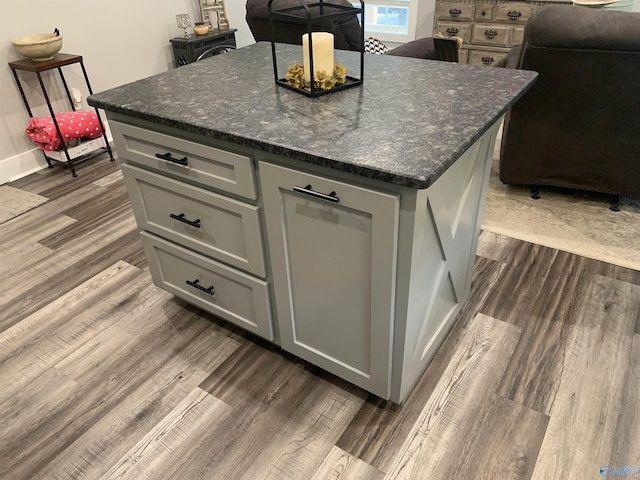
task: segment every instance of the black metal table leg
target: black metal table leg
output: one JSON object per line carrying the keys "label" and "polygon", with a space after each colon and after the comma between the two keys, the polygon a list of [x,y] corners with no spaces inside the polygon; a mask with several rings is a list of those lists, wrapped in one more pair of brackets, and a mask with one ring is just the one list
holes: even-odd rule
{"label": "black metal table leg", "polygon": [[[108,140],[105,127],[98,109],[94,108],[103,133],[103,137],[105,141],[105,148],[109,155],[111,161],[114,161],[113,153]],[[86,71],[82,60],[79,62],[90,94],[93,94],[92,88]]]}
{"label": "black metal table leg", "polygon": [[[61,131],[48,95],[41,76],[40,72],[36,72],[36,75],[39,82],[47,105],[53,122],[55,127],[67,160],[68,165],[70,166],[73,177],[77,177],[73,164],[71,157],[68,151],[67,146]],[[60,72],[60,73],[62,77],[62,72]]]}

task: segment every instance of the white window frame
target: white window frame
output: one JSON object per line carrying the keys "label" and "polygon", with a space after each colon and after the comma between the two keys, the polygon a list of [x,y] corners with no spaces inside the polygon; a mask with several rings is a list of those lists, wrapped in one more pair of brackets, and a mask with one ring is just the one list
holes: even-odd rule
{"label": "white window frame", "polygon": [[[378,30],[374,27],[364,25],[365,31],[365,38],[369,37],[373,37],[383,41],[398,43],[405,43],[415,39],[415,35],[417,22],[417,18],[418,0],[364,0],[365,4],[365,9],[369,6],[373,5],[390,6],[401,6],[409,8],[408,17],[408,21],[407,32],[392,32],[393,28],[382,28]],[[359,2],[351,0],[357,6]]]}

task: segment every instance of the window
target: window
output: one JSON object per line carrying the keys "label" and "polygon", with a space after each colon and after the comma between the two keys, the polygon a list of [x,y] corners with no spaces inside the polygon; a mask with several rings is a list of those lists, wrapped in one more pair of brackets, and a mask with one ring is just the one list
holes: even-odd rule
{"label": "window", "polygon": [[[371,36],[383,40],[394,42],[405,42],[413,39],[412,19],[411,15],[417,7],[415,0],[365,0],[365,37]],[[360,6],[360,2],[353,2],[355,6]]]}

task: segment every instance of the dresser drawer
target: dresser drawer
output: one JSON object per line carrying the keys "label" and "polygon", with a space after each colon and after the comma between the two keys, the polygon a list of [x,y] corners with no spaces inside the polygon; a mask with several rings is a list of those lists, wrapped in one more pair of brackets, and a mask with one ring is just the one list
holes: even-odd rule
{"label": "dresser drawer", "polygon": [[473,20],[475,4],[471,3],[444,2],[437,6],[436,15],[436,19],[468,20],[466,21]]}
{"label": "dresser drawer", "polygon": [[471,43],[475,45],[485,45],[506,46],[510,45],[511,35],[511,26],[507,25],[477,23],[473,25],[471,37]]}
{"label": "dresser drawer", "polygon": [[264,278],[266,275],[261,231],[259,221],[259,207],[243,203],[153,172],[142,169],[130,164],[123,164],[122,169],[125,181],[139,228],[149,231],[194,250]]}
{"label": "dresser drawer", "polygon": [[457,36],[463,39],[463,43],[469,43],[471,38],[471,23],[440,22],[439,22],[436,25],[436,33],[440,33],[444,35],[449,37],[453,37]]}
{"label": "dresser drawer", "polygon": [[485,50],[477,50],[469,50],[468,64],[479,65],[495,66],[499,61],[507,57],[508,53],[502,52],[493,51]]}
{"label": "dresser drawer", "polygon": [[252,159],[246,156],[133,126],[111,120],[109,125],[113,135],[115,150],[123,160],[143,165],[172,176],[189,180],[210,187],[251,199],[257,199],[256,183]]}
{"label": "dresser drawer", "polygon": [[274,340],[267,282],[259,280],[157,237],[149,233],[141,232],[141,238],[153,280],[156,285],[193,304],[224,319],[271,341]]}
{"label": "dresser drawer", "polygon": [[495,5],[493,4],[477,4],[475,10],[475,14],[474,16],[475,20],[486,21],[491,21],[493,18],[494,9]]}
{"label": "dresser drawer", "polygon": [[520,23],[525,24],[533,12],[536,7],[526,3],[520,2],[504,2],[506,3],[501,3],[496,6],[495,20],[499,22]]}

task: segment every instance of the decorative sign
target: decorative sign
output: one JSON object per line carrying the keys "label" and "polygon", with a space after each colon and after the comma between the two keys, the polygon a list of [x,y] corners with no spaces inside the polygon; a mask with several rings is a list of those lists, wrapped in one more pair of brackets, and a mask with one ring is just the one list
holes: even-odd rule
{"label": "decorative sign", "polygon": [[227,17],[224,2],[224,0],[200,0],[200,8],[203,22],[207,24],[212,29],[217,29],[222,30],[230,28]]}

